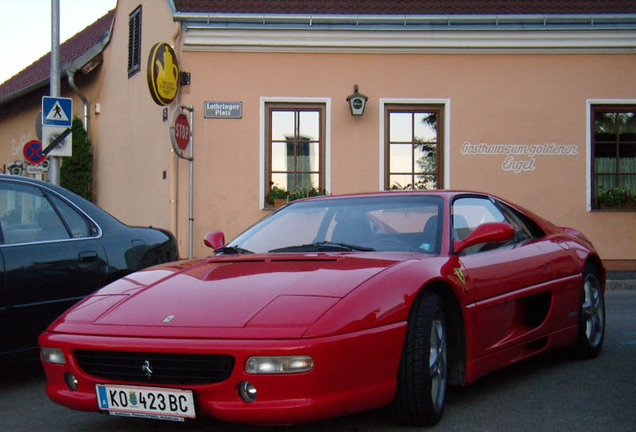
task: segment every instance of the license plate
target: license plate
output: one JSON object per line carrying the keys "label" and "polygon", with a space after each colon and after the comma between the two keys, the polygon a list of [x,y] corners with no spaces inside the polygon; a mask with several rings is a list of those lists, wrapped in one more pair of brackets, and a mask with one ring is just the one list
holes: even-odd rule
{"label": "license plate", "polygon": [[186,418],[195,418],[194,398],[192,391],[168,388],[114,385],[96,384],[96,391],[99,409],[107,411],[112,415],[182,421]]}

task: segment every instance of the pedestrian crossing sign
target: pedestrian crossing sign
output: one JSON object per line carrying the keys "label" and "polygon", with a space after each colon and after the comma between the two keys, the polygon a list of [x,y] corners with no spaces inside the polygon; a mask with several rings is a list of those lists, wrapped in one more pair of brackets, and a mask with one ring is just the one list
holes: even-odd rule
{"label": "pedestrian crossing sign", "polygon": [[55,126],[72,127],[72,99],[68,98],[44,96],[42,99],[42,126]]}

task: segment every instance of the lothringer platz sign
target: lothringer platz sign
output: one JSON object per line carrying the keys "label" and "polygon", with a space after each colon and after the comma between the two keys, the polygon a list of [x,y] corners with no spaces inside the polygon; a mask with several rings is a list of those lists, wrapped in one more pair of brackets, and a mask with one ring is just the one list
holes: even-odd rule
{"label": "lothringer platz sign", "polygon": [[211,101],[205,101],[204,106],[204,117],[207,118],[236,119],[242,119],[242,102]]}

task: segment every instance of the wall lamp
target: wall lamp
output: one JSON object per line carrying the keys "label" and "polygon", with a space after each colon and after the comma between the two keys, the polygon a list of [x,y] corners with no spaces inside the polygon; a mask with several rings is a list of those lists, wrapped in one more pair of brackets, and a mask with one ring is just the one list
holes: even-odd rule
{"label": "wall lamp", "polygon": [[348,96],[346,100],[349,104],[350,109],[353,116],[362,116],[364,112],[368,98],[368,97],[358,93],[358,87],[357,83],[354,87],[354,93]]}

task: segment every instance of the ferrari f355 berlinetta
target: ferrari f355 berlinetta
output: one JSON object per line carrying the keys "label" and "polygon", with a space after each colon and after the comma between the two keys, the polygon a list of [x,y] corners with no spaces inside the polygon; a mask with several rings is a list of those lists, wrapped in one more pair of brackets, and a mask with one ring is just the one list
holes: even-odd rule
{"label": "ferrari f355 berlinetta", "polygon": [[411,425],[433,425],[441,419],[448,385],[466,385],[499,368],[558,347],[569,347],[577,357],[595,357],[602,348],[605,323],[603,295],[606,275],[600,258],[590,242],[576,229],[559,227],[516,205],[487,194],[462,191],[407,191],[320,197],[292,202],[259,222],[227,244],[221,231],[209,232],[204,241],[215,251],[210,257],[160,265],[127,276],[99,290],[56,320],[39,339],[50,399],[71,408],[120,415],[182,420],[207,415],[224,421],[278,424],[305,422],[387,406],[397,423]]}

